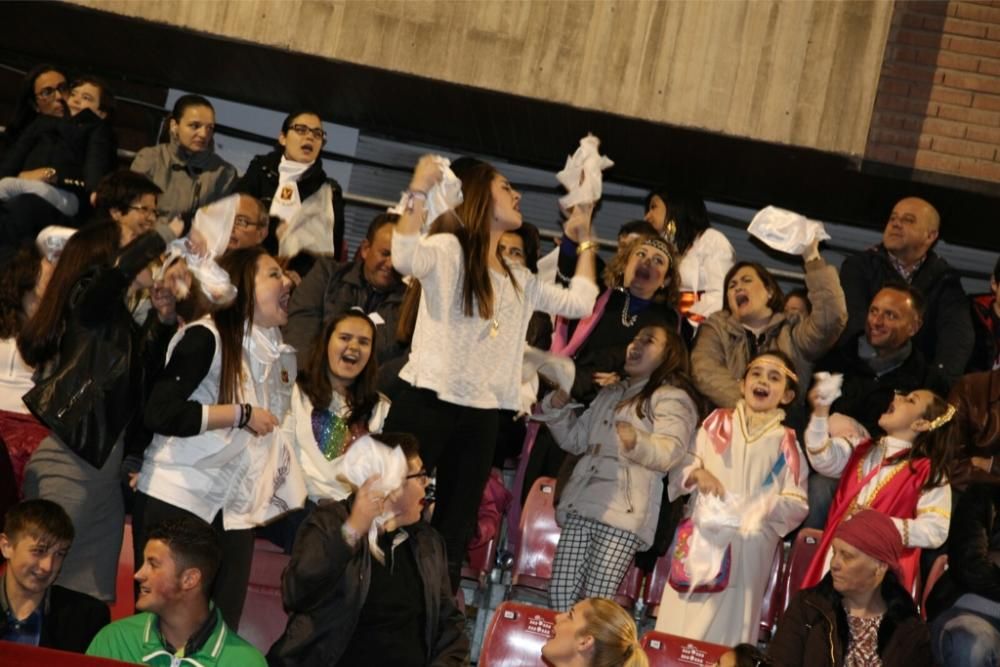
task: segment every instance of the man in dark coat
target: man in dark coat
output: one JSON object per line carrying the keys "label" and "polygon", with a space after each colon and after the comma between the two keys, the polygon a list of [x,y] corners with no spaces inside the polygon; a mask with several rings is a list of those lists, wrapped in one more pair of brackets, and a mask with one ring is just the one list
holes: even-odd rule
{"label": "man in dark coat", "polygon": [[70,518],[58,504],[48,500],[34,499],[21,502],[6,513],[4,532],[0,534],[0,550],[8,562],[0,583],[0,640],[4,640],[74,652],[83,653],[96,633],[110,621],[110,613],[107,605],[93,597],[53,584],[60,572],[62,562],[72,543],[74,531]]}
{"label": "man in dark coat", "polygon": [[936,366],[950,384],[963,373],[973,349],[974,335],[968,302],[957,272],[931,250],[939,235],[940,216],[930,203],[915,197],[908,197],[896,203],[884,231],[881,244],[845,259],[841,267],[840,280],[846,297],[849,320],[841,340],[848,341],[864,328],[868,307],[876,293],[888,283],[902,282],[910,285],[923,294],[926,305],[923,326],[913,342],[932,366]]}

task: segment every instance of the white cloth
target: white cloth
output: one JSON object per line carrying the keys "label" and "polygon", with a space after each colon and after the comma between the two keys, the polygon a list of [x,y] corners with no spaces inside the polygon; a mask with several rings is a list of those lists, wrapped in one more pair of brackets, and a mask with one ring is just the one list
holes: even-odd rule
{"label": "white cloth", "polygon": [[[428,215],[420,233],[425,234],[429,226],[442,214],[455,208],[463,202],[462,183],[450,168],[451,161],[439,155],[434,155],[433,159],[440,171],[442,177],[440,181],[430,188],[426,195],[425,209]],[[387,212],[402,215],[407,205],[408,194],[404,191],[397,205],[389,208]]]}
{"label": "white cloth", "polygon": [[579,146],[572,156],[568,156],[564,168],[556,174],[557,179],[569,193],[559,199],[561,209],[566,210],[581,203],[595,203],[602,197],[602,171],[614,166],[614,162],[605,156],[599,154],[600,140],[591,133],[580,140]]}
{"label": "white cloth", "polygon": [[[309,499],[317,503],[324,499],[343,500],[353,492],[344,475],[344,455],[329,461],[318,446],[312,427],[313,404],[297,384],[292,390],[291,409],[281,424],[288,442],[292,445],[304,473]],[[381,394],[367,425],[370,433],[380,432],[390,407],[390,400]],[[345,417],[349,412],[346,402],[340,394],[334,392],[328,409],[339,417]]]}
{"label": "white cloth", "polygon": [[314,254],[323,254],[330,255],[334,254],[333,233],[336,220],[333,205],[333,191],[330,183],[324,183],[320,188],[305,200],[287,220],[288,224],[283,237],[279,240],[279,255],[283,257],[292,257],[304,250]]}
{"label": "white cloth", "polygon": [[298,211],[302,204],[297,183],[303,174],[311,167],[313,163],[305,163],[293,161],[282,156],[278,169],[279,182],[273,196],[269,214],[284,220],[290,220]]}
{"label": "white cloth", "polygon": [[[405,481],[408,470],[408,464],[401,448],[397,447],[390,448],[370,435],[366,435],[355,441],[344,456],[344,475],[354,488],[359,488],[372,476],[379,475],[379,479],[370,487],[375,493],[388,496],[400,488]],[[377,541],[380,528],[395,516],[391,508],[388,508],[372,522],[368,535],[369,546],[372,553],[381,563],[383,559],[383,552]]]}
{"label": "white cloth", "polygon": [[756,237],[772,248],[790,254],[802,254],[816,239],[827,240],[831,238],[821,222],[810,220],[797,213],[769,205],[755,215],[748,228],[748,233]]}
{"label": "white cloth", "polygon": [[75,233],[75,229],[68,227],[55,225],[51,225],[46,227],[37,235],[35,243],[40,254],[51,263],[57,263],[68,239]]}
{"label": "white cloth", "polygon": [[525,267],[511,267],[519,288],[514,287],[507,276],[490,271],[494,296],[495,319],[499,326],[494,330],[492,321],[464,314],[462,302],[463,263],[461,247],[453,234],[441,233],[421,239],[417,234],[407,235],[396,232],[392,239],[393,266],[403,274],[413,276],[421,281],[422,289],[409,360],[400,373],[400,378],[416,387],[432,389],[442,401],[477,408],[518,410],[521,373],[509,371],[520,367],[526,345],[525,336],[532,313],[538,310],[575,319],[589,315],[598,294],[596,284],[584,278],[574,277],[568,289],[552,284],[542,284]]}
{"label": "white cloth", "polygon": [[814,390],[816,394],[815,404],[822,406],[831,406],[841,395],[841,389],[843,381],[843,375],[838,373],[820,372],[814,373]]}
{"label": "white cloth", "polygon": [[[947,481],[940,486],[921,492],[917,505],[915,519],[907,520],[904,530],[903,519],[891,517],[907,547],[938,548],[947,540],[952,509],[951,488]],[[845,469],[855,446],[863,439],[859,436],[850,438],[830,437],[828,418],[812,416],[805,434],[806,452],[815,471],[822,475],[836,479],[842,474],[855,474]],[[868,507],[876,494],[886,482],[897,474],[905,474],[909,462],[905,461],[886,465],[883,460],[910,448],[912,443],[885,435],[879,445],[872,447],[865,458],[862,467],[862,477],[881,465],[880,471],[860,490],[857,500],[861,506]],[[829,551],[825,557],[824,573],[828,570],[831,557]]]}
{"label": "white cloth", "polygon": [[690,309],[692,313],[705,317],[722,309],[725,295],[724,277],[734,262],[734,250],[727,238],[720,232],[709,227],[695,240],[681,259],[678,266],[680,277],[680,291],[700,293],[697,301]]}
{"label": "white cloth", "polygon": [[[661,601],[663,612],[657,617],[656,630],[676,635],[730,646],[743,642],[756,642],[763,596],[777,546],[781,538],[801,523],[808,511],[806,482],[808,469],[800,453],[799,479],[795,479],[790,464],[784,466],[773,483],[778,498],[767,514],[762,532],[731,540],[732,553],[729,586],[720,592],[683,594],[666,585]],[[675,467],[669,474],[671,497],[686,493],[698,494],[696,487],[688,488],[683,484],[695,468],[703,467],[719,479],[726,492],[748,497],[758,494],[781,452],[780,446],[786,432],[780,421],[782,413],[776,410],[776,417],[751,435],[747,434],[745,406],[741,400],[733,411],[732,438],[726,450],[720,454],[704,429],[699,429],[688,465]]]}
{"label": "white cloth", "polygon": [[196,212],[190,230],[199,232],[205,241],[207,253],[212,257],[219,257],[226,252],[231,237],[239,202],[240,194],[233,194],[201,207]]}
{"label": "white cloth", "polygon": [[22,401],[22,396],[34,387],[33,376],[33,369],[26,364],[20,354],[16,342],[16,336],[0,340],[0,410],[26,414],[30,412]]}

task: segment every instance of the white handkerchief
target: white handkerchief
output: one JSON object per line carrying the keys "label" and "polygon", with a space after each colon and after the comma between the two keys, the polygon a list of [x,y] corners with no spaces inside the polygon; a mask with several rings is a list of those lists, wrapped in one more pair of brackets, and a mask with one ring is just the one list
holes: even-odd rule
{"label": "white handkerchief", "polygon": [[773,249],[790,254],[802,254],[812,243],[815,239],[826,240],[831,238],[821,222],[810,220],[800,214],[772,206],[768,206],[757,213],[746,230]]}
{"label": "white handkerchief", "polygon": [[829,406],[841,396],[841,389],[843,381],[843,375],[838,373],[818,372],[814,374],[814,385],[816,393],[816,404],[823,406]]}
{"label": "white handkerchief", "polygon": [[599,154],[600,139],[590,133],[580,141],[580,146],[572,156],[567,157],[566,164],[563,170],[557,173],[556,177],[569,193],[559,199],[562,209],[567,210],[578,204],[596,202],[601,198],[602,188],[602,171],[613,166],[614,162],[605,156]]}
{"label": "white handkerchief", "polygon": [[69,227],[55,225],[51,225],[44,228],[36,237],[36,246],[39,251],[49,262],[53,264],[57,262],[68,239],[74,234],[76,230]]}
{"label": "white handkerchief", "polygon": [[[462,183],[450,168],[451,161],[440,155],[432,157],[441,170],[442,179],[427,192],[427,199],[425,205],[427,212],[425,229],[420,230],[422,234],[426,233],[426,228],[443,213],[456,207],[463,202]],[[386,211],[399,215],[404,213],[406,206],[407,195],[404,191],[399,202],[396,206],[391,207]]]}

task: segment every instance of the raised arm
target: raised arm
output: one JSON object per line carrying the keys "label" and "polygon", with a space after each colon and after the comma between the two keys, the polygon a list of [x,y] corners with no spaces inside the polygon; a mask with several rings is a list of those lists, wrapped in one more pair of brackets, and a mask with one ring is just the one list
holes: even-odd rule
{"label": "raised arm", "polygon": [[809,361],[815,361],[833,347],[847,325],[848,317],[845,296],[836,269],[825,262],[815,244],[802,255],[805,265],[805,275],[808,297],[812,305],[812,310],[795,325],[791,332],[793,343]]}

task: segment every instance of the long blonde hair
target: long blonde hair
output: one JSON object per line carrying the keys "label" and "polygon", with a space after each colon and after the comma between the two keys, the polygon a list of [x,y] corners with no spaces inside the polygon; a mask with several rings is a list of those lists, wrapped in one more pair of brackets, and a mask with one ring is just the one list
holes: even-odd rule
{"label": "long blonde hair", "polygon": [[595,667],[648,667],[648,660],[639,641],[637,629],[633,618],[621,607],[613,601],[601,598],[589,598],[583,612],[585,623],[584,633],[594,637],[594,650],[591,665]]}

